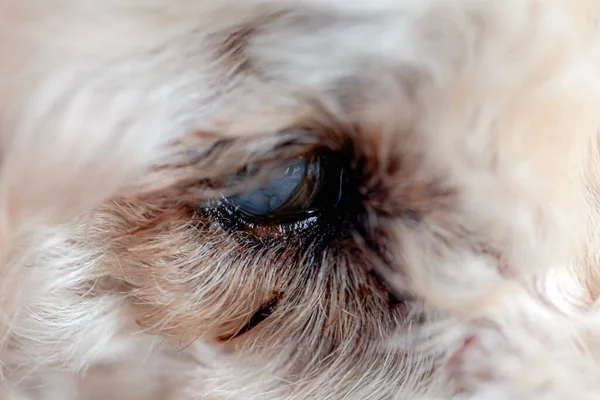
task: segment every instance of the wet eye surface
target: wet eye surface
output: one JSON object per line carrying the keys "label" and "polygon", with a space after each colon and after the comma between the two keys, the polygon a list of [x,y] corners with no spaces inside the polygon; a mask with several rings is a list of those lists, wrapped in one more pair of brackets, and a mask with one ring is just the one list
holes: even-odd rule
{"label": "wet eye surface", "polygon": [[225,199],[236,211],[242,213],[251,218],[268,220],[302,218],[318,211],[318,201],[323,188],[324,170],[325,166],[323,160],[316,158],[301,157],[288,161],[283,165],[273,166],[276,170],[275,177],[257,187],[253,187],[245,191]]}
{"label": "wet eye surface", "polygon": [[[250,231],[257,236],[263,237],[304,235],[322,236],[336,232],[347,211],[344,205],[348,196],[349,174],[342,157],[332,153],[307,154],[272,165],[260,166],[269,173],[269,179],[263,180],[258,184],[252,185],[233,195],[223,198],[218,207],[222,221],[229,230],[239,230]],[[245,176],[252,175],[252,166],[249,169],[233,177],[231,181],[234,184],[244,181]]]}

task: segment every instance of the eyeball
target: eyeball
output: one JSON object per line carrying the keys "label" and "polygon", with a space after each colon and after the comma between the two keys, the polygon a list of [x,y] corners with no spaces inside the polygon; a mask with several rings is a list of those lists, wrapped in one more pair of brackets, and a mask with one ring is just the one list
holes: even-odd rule
{"label": "eyeball", "polygon": [[296,216],[314,212],[319,195],[322,188],[322,175],[323,164],[321,159],[317,157],[299,157],[284,164],[272,167],[282,171],[278,176],[263,184],[225,199],[227,203],[237,211],[251,217],[265,219],[271,219]]}

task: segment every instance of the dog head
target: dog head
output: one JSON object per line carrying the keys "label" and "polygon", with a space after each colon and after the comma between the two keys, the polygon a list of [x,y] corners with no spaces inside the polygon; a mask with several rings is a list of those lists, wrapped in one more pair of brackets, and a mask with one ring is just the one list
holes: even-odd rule
{"label": "dog head", "polygon": [[[187,392],[219,399],[257,398],[330,399],[470,395],[529,396],[535,393],[560,395],[593,388],[593,341],[585,335],[596,328],[590,315],[596,296],[596,177],[599,85],[591,3],[554,1],[544,3],[473,1],[378,1],[363,5],[338,2],[189,2],[123,6],[107,2],[52,11],[44,19],[31,10],[28,1],[11,8],[27,15],[25,27],[14,28],[10,51],[26,43],[30,52],[12,57],[4,72],[28,65],[15,82],[5,78],[8,93],[26,94],[9,102],[26,104],[20,120],[43,122],[58,137],[72,138],[87,169],[67,173],[78,193],[96,194],[78,208],[66,207],[82,200],[57,193],[58,215],[68,222],[68,248],[84,249],[88,282],[77,289],[96,299],[117,296],[119,306],[138,329],[185,348],[199,361],[185,376]],[[108,152],[101,170],[89,167],[100,148]],[[53,31],[50,41],[34,34]],[[75,134],[83,129],[91,133],[83,139]]]}

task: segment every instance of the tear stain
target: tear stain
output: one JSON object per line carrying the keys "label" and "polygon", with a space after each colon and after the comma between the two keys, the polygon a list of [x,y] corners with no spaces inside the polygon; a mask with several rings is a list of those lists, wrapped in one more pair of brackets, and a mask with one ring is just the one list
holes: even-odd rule
{"label": "tear stain", "polygon": [[217,340],[221,342],[224,342],[236,339],[252,330],[274,313],[279,305],[282,298],[284,294],[280,292],[273,295],[268,301],[264,302],[248,321],[240,330],[235,333],[231,335],[227,335],[218,337]]}

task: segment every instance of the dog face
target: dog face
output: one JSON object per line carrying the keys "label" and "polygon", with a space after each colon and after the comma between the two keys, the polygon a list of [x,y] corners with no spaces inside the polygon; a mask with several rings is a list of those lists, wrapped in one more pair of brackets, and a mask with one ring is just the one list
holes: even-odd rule
{"label": "dog face", "polygon": [[[543,3],[472,1],[376,2],[366,6],[326,2],[251,2],[120,5],[105,1],[90,7],[57,0],[58,9],[41,19],[26,2],[7,7],[28,23],[4,42],[13,56],[1,75],[27,64],[16,84],[3,77],[8,92],[31,94],[15,100],[37,111],[21,118],[46,123],[57,137],[84,128],[107,142],[75,139],[72,148],[86,156],[83,170],[64,174],[83,197],[57,193],[62,226],[51,231],[58,243],[33,252],[47,267],[54,285],[44,286],[26,315],[16,318],[12,359],[20,366],[41,359],[52,343],[66,347],[59,362],[91,370],[81,392],[91,390],[95,365],[105,363],[117,369],[129,362],[113,355],[115,346],[134,348],[134,358],[147,351],[158,361],[167,353],[178,367],[151,373],[168,380],[174,398],[241,399],[383,399],[465,395],[490,397],[556,395],[588,390],[598,371],[587,364],[594,360],[589,313],[595,299],[595,168],[598,119],[595,32],[591,21],[593,3],[554,1]],[[55,329],[44,341],[26,337],[53,325],[71,326],[69,333]],[[91,346],[83,337],[102,324],[103,344]],[[143,370],[146,365],[121,372],[124,381]],[[19,55],[14,49],[25,44],[36,54]],[[68,305],[88,316],[58,313]],[[27,33],[52,32],[49,42]],[[109,19],[116,25],[111,33],[105,29]],[[43,112],[32,106],[34,95]],[[69,269],[71,279],[59,278]],[[134,331],[140,343],[128,337]]]}

